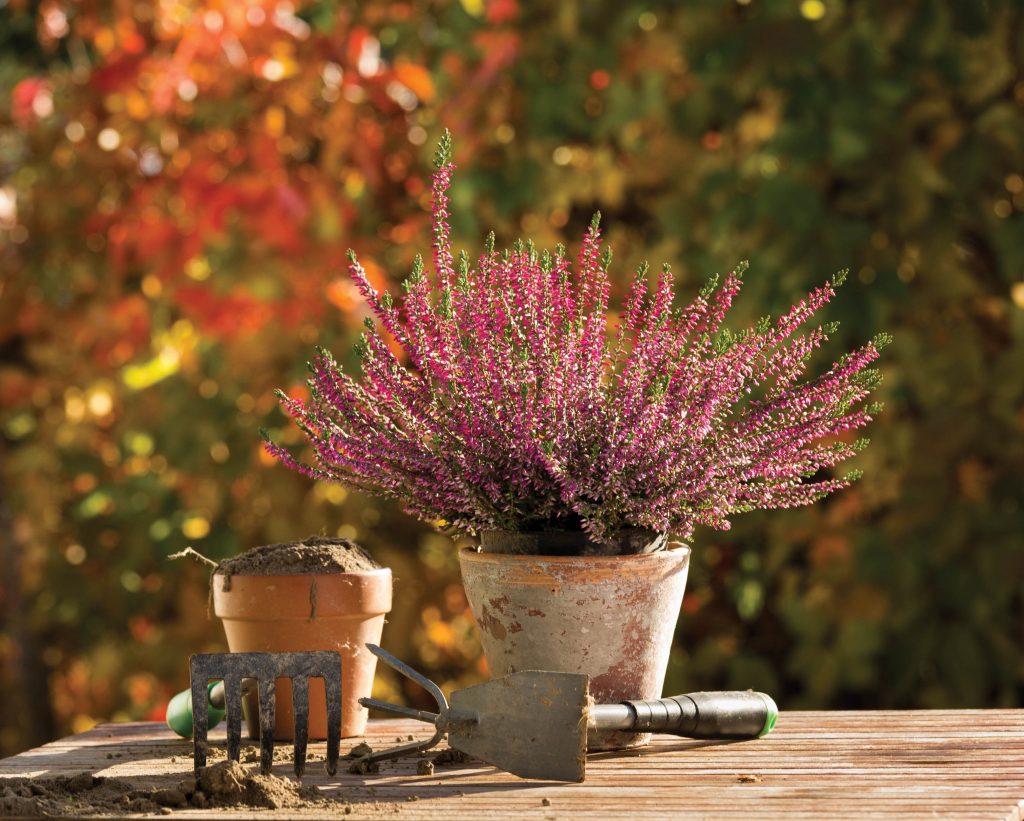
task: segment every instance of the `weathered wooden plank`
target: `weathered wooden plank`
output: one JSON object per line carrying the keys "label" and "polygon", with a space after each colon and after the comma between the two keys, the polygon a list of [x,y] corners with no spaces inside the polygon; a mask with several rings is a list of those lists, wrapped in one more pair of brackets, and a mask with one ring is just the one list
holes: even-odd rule
{"label": "weathered wooden plank", "polygon": [[[963,711],[868,712],[785,712],[770,738],[747,742],[717,743],[659,737],[645,750],[590,756],[586,783],[570,784],[520,780],[479,763],[437,768],[432,776],[416,775],[416,760],[394,762],[378,774],[327,776],[318,763],[311,763],[304,782],[316,785],[325,796],[349,802],[325,813],[324,808],[275,811],[235,808],[219,810],[174,810],[180,817],[295,817],[394,818],[422,821],[457,819],[605,819],[617,816],[641,819],[792,819],[834,817],[865,819],[895,818],[1020,819],[1024,816],[1024,710]],[[74,774],[83,771],[126,779],[140,786],[166,786],[191,773],[191,745],[156,724],[107,725],[0,761],[0,777]],[[429,735],[424,725],[404,720],[372,721],[366,739],[374,748]],[[274,766],[275,775],[290,776],[290,764],[284,760]],[[311,744],[311,755],[323,757],[323,744]]]}

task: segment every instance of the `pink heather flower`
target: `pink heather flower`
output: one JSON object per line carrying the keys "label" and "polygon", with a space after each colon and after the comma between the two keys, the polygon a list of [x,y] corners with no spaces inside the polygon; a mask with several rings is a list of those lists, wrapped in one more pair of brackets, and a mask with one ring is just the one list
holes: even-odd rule
{"label": "pink heather flower", "polygon": [[879,408],[862,404],[881,378],[870,366],[889,339],[885,334],[842,358],[821,376],[803,379],[809,357],[836,328],[826,324],[796,334],[834,296],[846,273],[816,289],[774,322],[767,318],[737,334],[721,326],[741,287],[745,265],[709,283],[689,306],[674,310],[673,276],[667,265],[650,289],[646,263],[634,276],[614,334],[607,333],[610,252],[601,252],[599,214],[585,235],[575,265],[561,246],[554,254],[518,241],[512,250],[496,251],[492,234],[477,263],[452,253],[447,194],[453,169],[449,136],[439,146],[433,183],[433,271],[417,259],[399,303],[375,291],[352,253],[351,276],[375,316],[356,349],[362,361],[362,381],[355,381],[324,350],[312,361],[307,404],[280,394],[284,411],[298,424],[312,447],[312,465],[301,462],[279,445],[268,441],[268,451],[289,467],[317,479],[333,480],[399,501],[410,513],[460,531],[583,528],[596,540],[609,541],[623,528],[645,528],[689,539],[698,524],[726,530],[734,513],[807,504],[850,484],[857,476],[834,477],[829,471],[862,448],[866,439],[850,445],[843,434],[867,425]]}

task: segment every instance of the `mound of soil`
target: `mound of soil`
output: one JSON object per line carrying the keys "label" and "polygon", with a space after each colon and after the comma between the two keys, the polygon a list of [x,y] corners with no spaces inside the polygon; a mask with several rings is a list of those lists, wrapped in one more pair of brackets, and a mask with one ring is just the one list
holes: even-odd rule
{"label": "mound of soil", "polygon": [[296,782],[269,774],[265,775],[250,772],[238,762],[229,760],[201,769],[193,785],[193,793],[185,796],[190,806],[199,806],[195,800],[201,793],[206,799],[202,805],[225,806],[241,805],[273,809],[304,806],[323,801],[318,789],[312,785],[304,786]]}
{"label": "mound of soil", "polygon": [[297,575],[346,573],[377,569],[381,567],[356,542],[339,538],[311,537],[302,541],[262,546],[251,549],[236,557],[219,562],[215,572],[229,577],[233,575]]}

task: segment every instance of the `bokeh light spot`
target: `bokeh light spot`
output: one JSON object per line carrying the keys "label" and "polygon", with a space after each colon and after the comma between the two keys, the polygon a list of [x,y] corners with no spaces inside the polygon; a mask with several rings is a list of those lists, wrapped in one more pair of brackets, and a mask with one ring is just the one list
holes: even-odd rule
{"label": "bokeh light spot", "polygon": [[270,59],[265,62],[262,68],[262,74],[264,78],[272,82],[278,81],[284,78],[285,74],[285,68],[282,62],[275,59]]}
{"label": "bokeh light spot", "polygon": [[806,19],[813,21],[820,20],[825,16],[827,9],[825,3],[820,0],[803,0],[800,5],[800,13]]}
{"label": "bokeh light spot", "polygon": [[37,93],[32,102],[32,110],[37,118],[44,119],[53,114],[54,108],[52,93],[47,89],[42,89]]}
{"label": "bokeh light spot", "polygon": [[1013,284],[1011,288],[1011,298],[1014,304],[1020,309],[1024,310],[1024,280]]}
{"label": "bokeh light spot", "polygon": [[147,456],[152,455],[155,447],[155,443],[153,437],[147,433],[143,432],[133,432],[126,437],[126,444],[129,450],[133,453],[140,456]]}
{"label": "bokeh light spot", "polygon": [[334,483],[322,483],[317,487],[322,488],[322,494],[324,499],[333,504],[342,504],[348,497],[348,491],[344,486]]}
{"label": "bokeh light spot", "polygon": [[108,390],[104,388],[96,388],[89,392],[87,403],[88,409],[91,414],[95,416],[104,416],[110,413],[113,408],[113,398]]}
{"label": "bokeh light spot", "polygon": [[198,95],[198,86],[194,80],[187,78],[181,81],[178,85],[177,90],[178,95],[183,101],[188,102],[194,101]]}
{"label": "bokeh light spot", "polygon": [[87,553],[84,547],[76,542],[67,547],[64,553],[66,561],[73,566],[81,565],[87,559]]}
{"label": "bokeh light spot", "polygon": [[98,725],[98,720],[87,715],[76,715],[71,722],[71,728],[74,734],[84,733]]}
{"label": "bokeh light spot", "polygon": [[152,274],[147,274],[143,279],[141,283],[141,289],[144,295],[151,299],[157,298],[163,292],[162,284],[159,278]]}
{"label": "bokeh light spot", "polygon": [[7,422],[4,427],[5,433],[13,440],[21,439],[31,433],[36,427],[36,422],[34,417],[31,413],[23,412],[12,416]]}
{"label": "bokeh light spot", "polygon": [[14,225],[17,219],[17,193],[12,186],[0,187],[0,225],[9,226]]}
{"label": "bokeh light spot", "polygon": [[132,593],[137,592],[141,590],[142,582],[141,576],[134,571],[129,570],[122,573],[120,577],[120,583],[125,590]]}
{"label": "bokeh light spot", "polygon": [[75,121],[70,121],[65,128],[65,135],[70,142],[77,143],[84,139],[86,134],[85,129],[81,122]]}
{"label": "bokeh light spot", "polygon": [[210,524],[208,520],[201,516],[190,516],[183,521],[182,526],[182,532],[188,539],[199,539],[204,538],[210,533]]}
{"label": "bokeh light spot", "polygon": [[100,148],[106,151],[114,151],[121,145],[121,136],[117,130],[108,127],[101,130],[97,137],[97,142]]}
{"label": "bokeh light spot", "polygon": [[153,177],[160,173],[164,167],[163,159],[157,150],[149,148],[142,152],[139,161],[139,169],[142,174],[147,177]]}
{"label": "bokeh light spot", "polygon": [[186,275],[192,279],[198,281],[204,281],[209,278],[211,271],[211,267],[206,257],[193,257],[185,266]]}
{"label": "bokeh light spot", "polygon": [[83,499],[79,506],[79,512],[82,517],[86,519],[113,512],[115,506],[113,500],[110,495],[102,491],[95,491]]}
{"label": "bokeh light spot", "polygon": [[720,132],[715,130],[708,130],[703,136],[701,141],[702,145],[706,150],[713,151],[718,150],[722,145],[722,136]]}

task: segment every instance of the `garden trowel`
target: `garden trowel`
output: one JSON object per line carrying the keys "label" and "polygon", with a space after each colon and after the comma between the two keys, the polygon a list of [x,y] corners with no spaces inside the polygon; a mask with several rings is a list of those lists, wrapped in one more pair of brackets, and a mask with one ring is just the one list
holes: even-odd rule
{"label": "garden trowel", "polygon": [[542,671],[522,671],[452,693],[450,705],[437,685],[376,645],[367,644],[368,649],[382,661],[425,688],[437,701],[438,713],[397,706],[371,698],[360,699],[361,705],[433,724],[436,732],[429,740],[375,752],[361,760],[370,763],[397,758],[432,748],[447,733],[449,746],[523,778],[581,782],[585,779],[588,730],[619,730],[627,732],[655,732],[700,739],[739,739],[766,736],[774,726],[779,712],[771,697],[757,692],[703,692],[647,701],[626,701],[616,704],[594,704],[589,694],[588,675]]}

